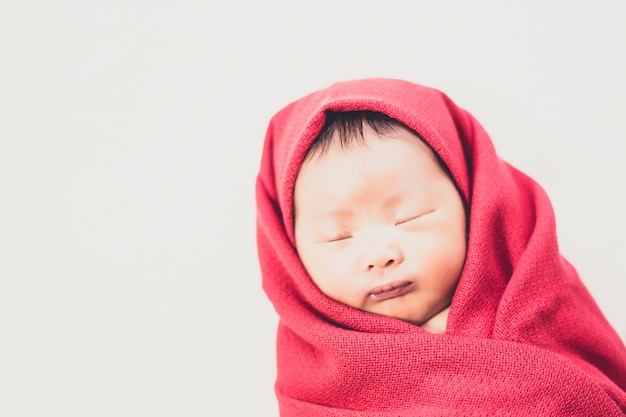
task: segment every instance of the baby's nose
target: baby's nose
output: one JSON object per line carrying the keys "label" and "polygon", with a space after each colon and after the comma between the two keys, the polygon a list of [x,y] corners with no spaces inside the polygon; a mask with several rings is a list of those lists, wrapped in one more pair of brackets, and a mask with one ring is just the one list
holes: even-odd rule
{"label": "baby's nose", "polygon": [[393,267],[401,263],[404,259],[403,253],[398,245],[391,243],[387,243],[374,250],[366,263],[366,270],[368,271],[379,270]]}
{"label": "baby's nose", "polygon": [[368,270],[371,270],[375,268],[385,268],[390,266],[394,264],[397,261],[394,259],[389,259],[385,262],[375,263],[368,265]]}

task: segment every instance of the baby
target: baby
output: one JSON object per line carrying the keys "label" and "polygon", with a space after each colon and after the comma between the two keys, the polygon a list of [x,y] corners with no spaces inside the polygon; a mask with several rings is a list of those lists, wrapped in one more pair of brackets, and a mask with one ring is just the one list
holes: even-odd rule
{"label": "baby", "polygon": [[345,416],[549,416],[578,415],[605,417],[626,414],[626,350],[622,341],[604,317],[575,270],[559,253],[553,209],[546,194],[536,182],[499,158],[483,126],[440,91],[401,80],[375,78],[337,83],[304,97],[278,111],[268,126],[257,184],[257,243],[264,289],[278,314],[276,392],[282,417]]}
{"label": "baby", "polygon": [[463,202],[445,167],[429,147],[411,129],[384,114],[370,111],[328,113],[326,124],[310,148],[296,180],[294,196],[295,238],[299,256],[314,282],[329,297],[361,310],[401,319],[434,333],[444,333],[449,306],[464,264],[466,249],[466,215]]}

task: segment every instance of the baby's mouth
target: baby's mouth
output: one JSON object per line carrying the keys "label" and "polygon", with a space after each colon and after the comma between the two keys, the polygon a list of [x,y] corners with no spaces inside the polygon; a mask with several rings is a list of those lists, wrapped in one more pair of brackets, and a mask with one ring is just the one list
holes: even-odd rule
{"label": "baby's mouth", "polygon": [[377,300],[385,300],[403,295],[410,291],[412,288],[413,283],[410,281],[396,281],[375,288],[368,294]]}

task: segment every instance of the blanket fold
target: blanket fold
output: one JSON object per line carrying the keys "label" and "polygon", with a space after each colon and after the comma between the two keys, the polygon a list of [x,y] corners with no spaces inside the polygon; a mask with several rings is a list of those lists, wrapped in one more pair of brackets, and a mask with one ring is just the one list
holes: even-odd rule
{"label": "blanket fold", "polygon": [[[399,80],[375,78],[338,83],[298,100],[276,114],[268,127],[257,185],[257,229],[258,249],[264,289],[280,317],[277,341],[277,381],[275,386],[282,416],[472,416],[495,415],[518,416],[621,416],[626,414],[626,349],[586,289],[573,267],[559,253],[553,209],[546,194],[536,182],[499,158],[485,129],[468,113],[454,104],[446,95],[434,89]],[[312,282],[299,259],[294,244],[293,221],[293,192],[295,179],[308,148],[325,123],[325,111],[368,110],[382,112],[412,128],[435,151],[447,167],[468,209],[469,229],[465,265],[450,308],[446,335],[432,334],[404,321],[360,311],[328,298]]]}

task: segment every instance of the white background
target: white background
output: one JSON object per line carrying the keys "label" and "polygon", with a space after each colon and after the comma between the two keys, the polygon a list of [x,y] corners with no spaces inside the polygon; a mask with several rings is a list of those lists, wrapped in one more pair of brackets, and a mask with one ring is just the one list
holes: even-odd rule
{"label": "white background", "polygon": [[4,1],[0,10],[0,416],[277,416],[273,390],[276,315],[261,289],[255,245],[254,185],[266,125],[272,114],[291,101],[338,80],[377,76],[400,78],[440,88],[479,119],[491,135],[501,156],[537,179],[550,194],[556,211],[562,253],[575,265],[613,326],[626,337],[624,262],[626,258],[625,145],[626,77],[624,7],[622,1],[309,1]]}

